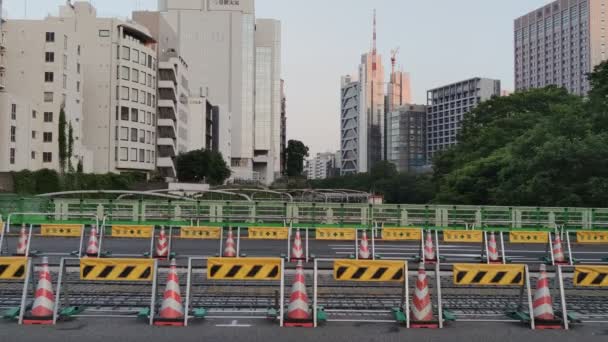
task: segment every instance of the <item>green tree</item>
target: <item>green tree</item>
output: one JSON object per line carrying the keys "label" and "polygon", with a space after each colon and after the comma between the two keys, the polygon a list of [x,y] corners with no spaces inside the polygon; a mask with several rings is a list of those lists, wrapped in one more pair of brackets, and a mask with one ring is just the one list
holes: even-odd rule
{"label": "green tree", "polygon": [[74,140],[73,133],[73,127],[71,122],[70,120],[68,127],[68,136],[67,157],[67,164],[69,172],[74,172],[72,163],[73,151]]}
{"label": "green tree", "polygon": [[178,179],[182,182],[195,182],[193,183],[207,182],[212,185],[221,185],[230,177],[231,172],[228,166],[219,152],[211,151],[202,149],[185,153],[179,155],[176,162]]}
{"label": "green tree", "polygon": [[303,142],[296,140],[289,140],[288,145],[286,149],[287,165],[287,173],[288,177],[293,177],[302,176],[304,168],[304,159],[309,156],[309,149]]}
{"label": "green tree", "polygon": [[68,144],[66,136],[66,129],[67,125],[65,112],[63,105],[60,110],[59,118],[58,123],[58,146],[59,162],[61,173],[65,172],[66,166],[66,161],[68,158]]}

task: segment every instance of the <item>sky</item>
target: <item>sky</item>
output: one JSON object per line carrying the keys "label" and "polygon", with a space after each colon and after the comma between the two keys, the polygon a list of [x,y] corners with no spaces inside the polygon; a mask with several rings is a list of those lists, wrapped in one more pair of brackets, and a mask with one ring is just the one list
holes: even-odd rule
{"label": "sky", "polygon": [[[426,90],[472,77],[487,77],[501,80],[503,89],[513,90],[513,19],[551,2],[550,0],[301,0],[256,0],[256,16],[282,20],[282,78],[286,81],[288,139],[299,139],[310,147],[311,153],[334,151],[340,146],[340,76],[356,72],[361,54],[370,50],[372,38],[372,12],[376,8],[378,19],[378,50],[384,59],[385,71],[390,71],[390,50],[399,47],[398,65],[410,73],[414,103],[426,104]],[[50,14],[57,14],[58,5],[64,4],[66,0],[3,0],[8,18],[23,18],[27,12],[27,19],[40,18]],[[92,0],[100,16],[128,17],[133,10],[157,10],[157,0]]]}

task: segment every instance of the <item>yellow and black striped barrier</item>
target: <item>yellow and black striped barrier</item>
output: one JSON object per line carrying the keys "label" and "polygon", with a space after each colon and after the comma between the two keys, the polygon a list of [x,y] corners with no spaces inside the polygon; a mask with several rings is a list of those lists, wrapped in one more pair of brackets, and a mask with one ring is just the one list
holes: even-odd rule
{"label": "yellow and black striped barrier", "polygon": [[576,266],[574,274],[574,285],[580,287],[608,287],[608,266]]}
{"label": "yellow and black striped barrier", "polygon": [[41,224],[41,236],[50,237],[80,237],[82,233],[83,226],[76,224]]}
{"label": "yellow and black striped barrier", "polygon": [[151,281],[154,275],[153,273],[155,260],[151,259],[109,259],[84,258],[80,260],[80,276],[81,280],[96,281]]}
{"label": "yellow and black striped barrier", "polygon": [[455,285],[483,285],[487,286],[506,285],[523,285],[525,278],[525,265],[508,265],[474,264],[454,264],[453,269],[453,281]]}
{"label": "yellow and black striped barrier", "polygon": [[220,239],[221,235],[221,227],[192,227],[189,226],[185,227],[180,227],[180,238],[185,239],[196,239],[203,240]]}
{"label": "yellow and black striped barrier", "polygon": [[111,236],[118,238],[151,238],[154,233],[154,226],[143,226],[115,225],[111,226]]}
{"label": "yellow and black striped barrier", "polygon": [[511,231],[509,234],[509,243],[535,244],[547,244],[549,241],[549,233],[540,231]]}
{"label": "yellow and black striped barrier", "polygon": [[382,240],[391,241],[420,241],[422,238],[422,229],[418,228],[382,228],[381,236]]}
{"label": "yellow and black striped barrier", "polygon": [[0,257],[0,279],[5,280],[20,280],[25,278],[27,263],[28,259],[24,257]]}
{"label": "yellow and black striped barrier", "polygon": [[249,227],[248,230],[248,238],[256,240],[287,240],[289,233],[288,228],[284,227],[279,228],[275,227]]}
{"label": "yellow and black striped barrier", "polygon": [[475,230],[476,231],[470,230],[443,230],[443,242],[462,243],[483,243],[483,231]]}
{"label": "yellow and black striped barrier", "polygon": [[315,235],[315,239],[320,240],[355,240],[357,234],[355,228],[316,228]]}
{"label": "yellow and black striped barrier", "polygon": [[207,278],[211,280],[257,280],[268,281],[281,279],[281,258],[209,258],[207,262]]}
{"label": "yellow and black striped barrier", "polygon": [[375,260],[335,260],[333,269],[334,279],[341,281],[355,281],[378,282],[396,282],[404,280],[405,268],[405,263],[401,261]]}
{"label": "yellow and black striped barrier", "polygon": [[576,235],[577,237],[577,243],[588,244],[608,244],[608,231],[577,231]]}

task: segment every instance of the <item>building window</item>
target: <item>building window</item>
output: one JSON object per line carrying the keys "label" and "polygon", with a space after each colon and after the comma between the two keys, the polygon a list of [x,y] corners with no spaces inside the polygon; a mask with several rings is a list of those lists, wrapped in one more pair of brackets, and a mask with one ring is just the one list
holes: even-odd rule
{"label": "building window", "polygon": [[139,51],[135,49],[133,49],[132,52],[132,61],[136,63],[139,63]]}
{"label": "building window", "polygon": [[44,75],[44,79],[46,83],[50,83],[54,82],[54,73],[52,72],[45,72]]}
{"label": "building window", "polygon": [[52,132],[44,132],[43,135],[43,141],[44,143],[48,143],[52,142]]}
{"label": "building window", "polygon": [[32,139],[35,140],[37,137],[37,133],[36,131],[32,131],[31,134]]}
{"label": "building window", "polygon": [[123,161],[128,161],[128,148],[124,147],[121,147],[120,150],[120,160]]}
{"label": "building window", "polygon": [[149,126],[151,123],[151,114],[152,113],[148,112],[146,114],[146,122]]}
{"label": "building window", "polygon": [[16,142],[16,126],[11,126],[10,131],[10,141],[12,142]]}
{"label": "building window", "polygon": [[147,95],[147,105],[150,106],[152,105],[152,95],[153,94],[149,93]]}
{"label": "building window", "polygon": [[46,36],[45,38],[46,42],[54,42],[55,40],[55,33],[53,32],[46,32]]}
{"label": "building window", "polygon": [[31,151],[31,159],[34,160],[36,159],[36,153],[35,151]]}
{"label": "building window", "polygon": [[32,118],[35,119],[36,119],[37,115],[37,113],[34,109],[32,112]]}
{"label": "building window", "polygon": [[139,131],[135,128],[131,128],[131,141],[133,142],[137,142],[138,132]]}
{"label": "building window", "polygon": [[146,73],[142,71],[140,71],[140,77],[139,75],[140,83],[140,84],[145,85],[146,85]]}
{"label": "building window", "polygon": [[81,71],[81,67],[80,63],[77,63],[77,72],[79,75]]}
{"label": "building window", "polygon": [[63,69],[66,70],[67,70],[68,60],[68,56],[64,54],[63,57]]}
{"label": "building window", "polygon": [[15,104],[11,104],[11,120],[16,120],[17,105]]}
{"label": "building window", "polygon": [[120,130],[120,139],[123,141],[128,141],[128,135],[129,131],[127,127],[121,127]]}
{"label": "building window", "polygon": [[129,119],[129,108],[127,107],[121,107],[121,120],[126,121],[130,120]]}
{"label": "building window", "polygon": [[131,71],[131,80],[134,82],[138,83],[139,81],[139,72],[138,70],[133,68]]}
{"label": "building window", "polygon": [[43,162],[46,163],[51,163],[52,161],[52,153],[50,152],[43,152]]}
{"label": "building window", "polygon": [[130,48],[125,46],[123,46],[122,49],[122,58],[125,60],[130,60]]}
{"label": "building window", "polygon": [[138,122],[138,110],[134,108],[132,108],[131,111],[131,121],[134,122]]}
{"label": "building window", "polygon": [[108,30],[99,30],[99,37],[109,37],[110,35],[110,31]]}
{"label": "building window", "polygon": [[80,81],[77,81],[76,86],[76,91],[79,92],[80,92]]}
{"label": "building window", "polygon": [[44,92],[44,102],[49,103],[53,102],[53,92]]}
{"label": "building window", "polygon": [[63,89],[67,89],[67,75],[64,74],[63,77]]}
{"label": "building window", "polygon": [[134,102],[138,102],[138,90],[133,88],[131,91],[131,101]]}
{"label": "building window", "polygon": [[146,65],[147,57],[146,53],[142,52],[140,54],[140,61],[139,63],[144,66]]}
{"label": "building window", "polygon": [[142,104],[146,104],[146,92],[142,91],[140,91],[140,103]]}
{"label": "building window", "polygon": [[143,149],[139,149],[139,162],[143,163],[144,161],[145,163],[145,150]]}
{"label": "building window", "polygon": [[130,152],[130,160],[136,162],[137,160],[137,150],[136,148],[132,148]]}
{"label": "building window", "polygon": [[122,87],[121,88],[121,99],[124,100],[129,100],[129,88],[124,86]]}
{"label": "building window", "polygon": [[80,56],[81,54],[81,45],[78,45],[77,48],[77,55]]}
{"label": "building window", "polygon": [[123,80],[129,80],[130,70],[128,67],[124,66],[123,65],[121,75]]}
{"label": "building window", "polygon": [[145,131],[140,129],[139,132],[139,142],[141,143],[145,143]]}
{"label": "building window", "polygon": [[10,148],[10,154],[9,158],[10,160],[10,164],[13,165],[15,164],[15,157],[16,153],[15,148]]}
{"label": "building window", "polygon": [[44,115],[44,122],[51,123],[49,122],[53,122],[53,113],[51,112],[45,112]]}

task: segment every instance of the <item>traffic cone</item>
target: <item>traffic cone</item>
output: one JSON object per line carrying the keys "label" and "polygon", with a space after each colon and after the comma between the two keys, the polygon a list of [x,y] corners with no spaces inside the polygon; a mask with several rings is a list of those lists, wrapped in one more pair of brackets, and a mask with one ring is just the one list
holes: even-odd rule
{"label": "traffic cone", "polygon": [[418,270],[418,276],[416,282],[416,286],[412,302],[411,315],[412,313],[412,321],[410,325],[413,328],[439,328],[438,322],[433,320],[433,309],[428,284],[424,263],[420,262]]}
{"label": "traffic cone", "polygon": [[20,231],[20,234],[16,251],[15,256],[26,256],[27,253],[28,235],[26,232],[26,228],[25,224],[23,224]]}
{"label": "traffic cone", "polygon": [[554,263],[557,264],[566,264],[568,263],[565,258],[563,251],[561,240],[559,234],[555,234],[555,238],[553,243],[553,247]]}
{"label": "traffic cone", "polygon": [[304,258],[304,256],[302,246],[302,242],[300,233],[299,228],[296,232],[292,248],[291,257],[291,261],[296,261],[305,259]]}
{"label": "traffic cone", "polygon": [[161,259],[166,259],[168,256],[168,239],[167,239],[164,226],[161,228],[157,242],[156,249],[156,253],[155,257]]}
{"label": "traffic cone", "polygon": [[228,236],[226,240],[225,247],[223,254],[223,257],[236,257],[236,253],[235,244],[233,236],[232,228],[229,228]]}
{"label": "traffic cone", "polygon": [[92,225],[88,242],[86,252],[86,256],[91,257],[98,257],[99,255],[99,248],[98,243],[97,230],[96,226]]}
{"label": "traffic cone", "polygon": [[52,281],[48,265],[48,257],[43,257],[41,266],[42,268],[39,274],[39,279],[35,295],[35,299],[30,313],[28,316],[24,317],[23,324],[30,325],[34,324],[45,325],[52,324],[55,304],[54,294],[52,288]]}
{"label": "traffic cone", "polygon": [[426,238],[424,249],[425,255],[424,257],[424,261],[428,263],[434,263],[437,261],[433,242],[433,232],[429,230],[427,233]]}
{"label": "traffic cone", "polygon": [[499,258],[495,234],[493,231],[491,234],[490,232],[490,236],[488,244],[488,254],[489,262],[493,264],[500,263],[501,263],[500,256]]}
{"label": "traffic cone", "polygon": [[555,319],[552,299],[549,288],[549,281],[547,276],[546,267],[543,263],[540,266],[540,275],[537,281],[536,290],[534,294],[533,307],[533,313],[536,325],[540,329],[561,329],[561,321]]}
{"label": "traffic cone", "polygon": [[371,259],[371,255],[369,249],[367,235],[366,231],[363,231],[363,232],[359,248],[359,259]]}
{"label": "traffic cone", "polygon": [[309,306],[305,283],[305,277],[303,269],[302,261],[298,261],[296,268],[295,277],[293,282],[289,304],[287,312],[287,316],[284,325],[287,327],[313,327],[313,324],[309,310]]}
{"label": "traffic cone", "polygon": [[177,268],[175,259],[172,259],[171,262],[162,304],[158,315],[159,317],[154,320],[154,325],[159,326],[184,326],[184,309],[182,304],[182,300],[180,292],[179,281],[177,273]]}

